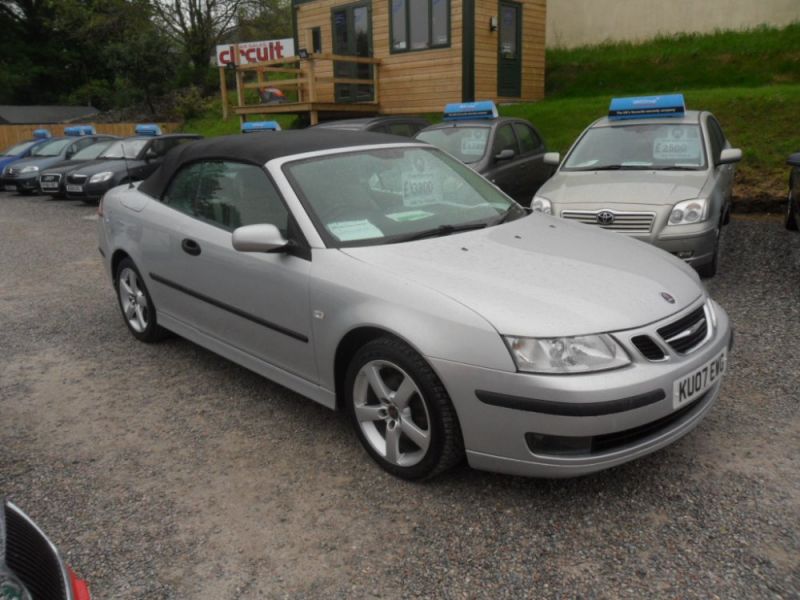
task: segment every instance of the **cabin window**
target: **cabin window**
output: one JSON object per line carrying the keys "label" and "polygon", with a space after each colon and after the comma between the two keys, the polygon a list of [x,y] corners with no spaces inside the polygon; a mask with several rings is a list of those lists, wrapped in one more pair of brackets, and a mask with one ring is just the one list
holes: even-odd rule
{"label": "cabin window", "polygon": [[391,11],[391,49],[393,53],[428,49],[450,46],[450,0],[389,0]]}
{"label": "cabin window", "polygon": [[316,27],[311,29],[312,45],[312,51],[314,54],[318,54],[322,53],[322,42],[321,31],[320,27]]}

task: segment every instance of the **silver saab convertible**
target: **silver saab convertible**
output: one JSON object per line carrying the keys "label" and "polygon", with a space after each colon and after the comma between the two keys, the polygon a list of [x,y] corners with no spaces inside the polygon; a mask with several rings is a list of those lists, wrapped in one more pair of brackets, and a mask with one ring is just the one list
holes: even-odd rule
{"label": "silver saab convertible", "polygon": [[543,215],[530,215],[478,174],[437,148],[381,134],[309,130],[217,138],[177,147],[148,181],[110,190],[100,207],[99,246],[127,327],[136,339],[152,343],[169,330],[333,409],[346,410],[365,450],[385,470],[409,480],[434,476],[466,457],[474,468],[531,476],[570,477],[628,462],[674,442],[698,424],[718,397],[731,336],[727,313],[709,297],[691,267],[657,249],[614,234]]}
{"label": "silver saab convertible", "polygon": [[[597,120],[581,134],[552,178],[539,189],[531,204],[533,209],[622,233],[656,245],[691,264],[703,277],[713,277],[717,272],[722,228],[729,220],[735,165],[742,157],[741,149],[732,148],[716,118],[706,111],[686,111],[683,96],[679,94],[642,98],[619,98],[612,101],[608,116]],[[552,164],[560,164],[560,155],[551,152],[545,159]]]}

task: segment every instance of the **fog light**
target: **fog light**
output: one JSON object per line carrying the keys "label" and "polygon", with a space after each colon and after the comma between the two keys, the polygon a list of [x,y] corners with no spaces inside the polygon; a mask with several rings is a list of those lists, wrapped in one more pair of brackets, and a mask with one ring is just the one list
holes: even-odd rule
{"label": "fog light", "polygon": [[681,251],[677,252],[677,257],[685,260],[691,258],[693,255],[693,251],[689,250],[691,251]]}

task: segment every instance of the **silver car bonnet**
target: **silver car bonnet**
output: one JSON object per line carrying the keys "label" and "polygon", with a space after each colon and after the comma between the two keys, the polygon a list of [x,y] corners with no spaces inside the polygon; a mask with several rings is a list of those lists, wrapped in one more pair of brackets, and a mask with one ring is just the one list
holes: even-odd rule
{"label": "silver car bonnet", "polygon": [[[641,326],[664,318],[686,307],[705,292],[692,269],[663,251],[637,240],[542,215],[532,215],[501,226],[415,242],[341,249],[348,255],[404,279],[440,292],[483,316],[502,334],[549,337],[619,331]],[[664,291],[675,299],[674,304],[662,297]]]}
{"label": "silver car bonnet", "polygon": [[708,179],[708,171],[674,171],[662,172],[649,170],[647,171],[616,171],[558,172],[535,194],[558,204],[566,204],[570,203],[616,205],[622,204],[655,205],[673,205],[677,202],[699,197]]}

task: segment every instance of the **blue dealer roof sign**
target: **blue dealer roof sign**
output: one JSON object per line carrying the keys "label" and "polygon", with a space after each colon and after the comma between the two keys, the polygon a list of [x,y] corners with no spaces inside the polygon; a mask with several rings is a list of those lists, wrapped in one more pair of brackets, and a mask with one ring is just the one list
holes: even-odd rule
{"label": "blue dealer roof sign", "polygon": [[499,116],[496,105],[491,101],[479,101],[468,103],[455,103],[447,104],[444,111],[444,120],[450,121],[459,120],[493,119]]}
{"label": "blue dealer roof sign", "polygon": [[685,102],[683,94],[673,94],[669,95],[643,97],[615,98],[611,100],[608,116],[610,120],[618,120],[663,117],[682,117],[685,112]]}
{"label": "blue dealer roof sign", "polygon": [[246,122],[241,125],[241,133],[253,133],[265,131],[280,131],[281,129],[280,125],[275,121],[261,121],[257,122]]}

